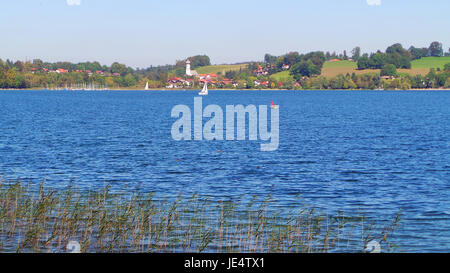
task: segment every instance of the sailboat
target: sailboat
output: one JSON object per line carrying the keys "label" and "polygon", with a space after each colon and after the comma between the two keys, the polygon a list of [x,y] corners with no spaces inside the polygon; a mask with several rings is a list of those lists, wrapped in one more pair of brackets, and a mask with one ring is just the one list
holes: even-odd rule
{"label": "sailboat", "polygon": [[207,82],[205,82],[205,83],[202,90],[198,95],[208,95],[208,89]]}
{"label": "sailboat", "polygon": [[149,83],[147,81],[145,88],[145,90],[149,90]]}

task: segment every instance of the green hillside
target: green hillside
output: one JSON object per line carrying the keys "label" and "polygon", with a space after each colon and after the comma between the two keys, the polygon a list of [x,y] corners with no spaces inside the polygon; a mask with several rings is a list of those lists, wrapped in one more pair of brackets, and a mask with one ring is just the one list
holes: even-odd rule
{"label": "green hillside", "polygon": [[245,64],[238,64],[234,65],[217,65],[207,66],[196,68],[196,71],[200,74],[214,73],[215,74],[219,73],[219,72],[223,74],[228,71],[234,71],[246,68],[249,65]]}
{"label": "green hillside", "polygon": [[[322,71],[322,75],[330,78],[335,77],[340,74],[345,74],[349,73],[362,74],[379,73],[380,70],[371,69],[361,70],[357,70],[357,63],[349,61],[340,61],[338,62],[325,62]],[[427,57],[412,61],[412,69],[398,69],[398,72],[413,75],[426,75],[431,68],[439,68],[443,69],[444,65],[450,62],[450,57]]]}
{"label": "green hillside", "polygon": [[341,61],[337,62],[325,62],[323,68],[343,68],[341,67],[348,68],[357,68],[357,64],[356,62],[348,61]]}
{"label": "green hillside", "polygon": [[445,56],[447,57],[426,57],[416,60],[412,61],[412,68],[415,69],[424,68],[428,69],[433,68],[438,68],[443,69],[445,64],[450,63],[450,56]]}
{"label": "green hillside", "polygon": [[[450,63],[450,56],[445,56],[447,57],[425,57],[411,62],[412,66],[412,69],[418,69],[443,68],[445,64]],[[346,61],[340,61],[338,62],[325,62],[323,68],[357,68],[357,64],[356,62]]]}
{"label": "green hillside", "polygon": [[271,78],[272,79],[279,82],[280,81],[293,81],[293,77],[289,74],[289,71],[283,71],[274,74],[270,76]]}

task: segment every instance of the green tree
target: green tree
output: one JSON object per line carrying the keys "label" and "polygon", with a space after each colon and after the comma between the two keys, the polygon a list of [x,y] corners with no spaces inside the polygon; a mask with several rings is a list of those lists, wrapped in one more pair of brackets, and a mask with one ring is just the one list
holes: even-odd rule
{"label": "green tree", "polygon": [[434,88],[438,87],[436,85],[437,80],[436,82],[437,75],[436,70],[437,69],[431,68],[429,72],[426,76],[425,79],[426,87],[429,88]]}
{"label": "green tree", "polygon": [[316,65],[319,68],[321,69],[326,60],[326,57],[324,53],[320,51],[315,51],[317,52],[311,52],[303,56],[302,55],[302,60],[311,60],[315,66]]}
{"label": "green tree", "polygon": [[359,70],[364,70],[369,68],[370,66],[370,60],[368,56],[368,54],[363,54],[363,56],[358,59],[358,61],[357,65]]}
{"label": "green tree", "polygon": [[408,51],[409,51],[413,60],[419,59],[427,56],[428,52],[428,48],[416,48],[413,46],[411,46]]}
{"label": "green tree", "polygon": [[383,67],[386,62],[384,53],[379,52],[375,54],[374,54],[370,57],[369,68],[380,69]]}
{"label": "green tree", "polygon": [[439,57],[443,56],[443,50],[442,43],[436,41],[431,43],[428,50],[429,55],[435,57]]}
{"label": "green tree", "polygon": [[19,61],[17,61],[14,65],[14,66],[19,72],[23,72],[24,70],[24,66],[23,62]]}
{"label": "green tree", "polygon": [[436,78],[436,82],[439,87],[444,87],[448,77],[450,77],[450,73],[441,73],[439,74],[438,74]]}
{"label": "green tree", "polygon": [[292,65],[300,61],[301,59],[301,58],[298,52],[291,52],[287,54],[285,54],[283,59],[283,63],[286,64]]}
{"label": "green tree", "polygon": [[412,88],[423,88],[425,87],[424,80],[422,76],[423,75],[417,75],[413,77],[411,83],[412,81]]}
{"label": "green tree", "polygon": [[186,60],[178,61],[177,60],[176,66],[179,67],[185,67],[187,59],[188,60],[191,62],[191,67],[194,68],[211,65],[210,59],[209,56],[205,55],[197,55],[187,58]]}
{"label": "green tree", "polygon": [[450,77],[448,78],[447,79],[445,84],[445,88],[450,88]]}
{"label": "green tree", "polygon": [[110,72],[113,73],[118,73],[123,76],[126,74],[127,70],[127,69],[126,65],[118,63],[119,62],[114,62],[111,66]]}
{"label": "green tree", "polygon": [[180,67],[176,69],[175,72],[176,76],[179,77],[184,77],[186,73],[186,70],[182,67]]}
{"label": "green tree", "polygon": [[375,89],[381,87],[381,83],[382,83],[380,76],[376,75],[374,76],[370,78],[369,77],[370,81],[369,87],[372,89]]}
{"label": "green tree", "polygon": [[322,76],[314,78],[311,81],[311,88],[314,89],[319,89],[317,90],[323,89],[327,89],[329,85],[329,82],[327,78]]}
{"label": "green tree", "polygon": [[274,64],[277,62],[278,57],[268,54],[265,54],[265,55],[264,59],[265,63]]}
{"label": "green tree", "polygon": [[123,85],[127,87],[129,87],[137,85],[137,81],[135,77],[133,75],[129,74],[127,74],[123,79]]}
{"label": "green tree", "polygon": [[4,68],[2,67],[4,66],[0,66],[0,88],[6,88],[7,82],[6,72]]}
{"label": "green tree", "polygon": [[391,64],[387,64],[385,65],[384,65],[380,73],[381,76],[394,76],[398,73],[397,72],[395,65]]}
{"label": "green tree", "polygon": [[9,88],[16,88],[17,80],[17,76],[15,71],[13,70],[15,69],[10,69],[7,71],[6,78],[6,87]]}
{"label": "green tree", "polygon": [[398,68],[411,69],[411,65],[412,66],[410,57],[404,56],[402,56],[397,59],[396,59],[394,63]]}
{"label": "green tree", "polygon": [[295,64],[294,64],[290,70],[290,75],[292,75],[293,76],[295,80],[299,81],[304,76],[310,77],[314,75],[320,75],[321,73],[321,69],[310,60],[306,61],[302,61]]}
{"label": "green tree", "polygon": [[35,59],[34,61],[33,59],[33,67],[39,70],[42,70],[44,67],[44,63],[43,61],[39,59]]}
{"label": "green tree", "polygon": [[397,43],[393,45],[388,47],[386,50],[386,53],[389,54],[398,54],[398,55],[410,57],[410,52],[403,48],[403,46],[399,43]]}
{"label": "green tree", "polygon": [[358,61],[358,67],[360,70],[365,69],[382,69],[385,64],[394,64],[398,68],[403,68],[407,69],[411,68],[411,53],[407,50],[403,48],[401,44],[397,43],[387,48],[386,53],[379,51],[370,55],[370,57],[365,53]]}
{"label": "green tree", "polygon": [[356,61],[358,61],[361,56],[361,48],[358,46],[356,47],[352,50],[352,59]]}
{"label": "green tree", "polygon": [[450,63],[448,63],[444,65],[444,71],[450,72]]}

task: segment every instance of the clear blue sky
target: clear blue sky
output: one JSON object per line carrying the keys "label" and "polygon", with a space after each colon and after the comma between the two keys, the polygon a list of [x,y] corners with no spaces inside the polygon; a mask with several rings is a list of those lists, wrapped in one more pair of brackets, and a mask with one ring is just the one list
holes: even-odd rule
{"label": "clear blue sky", "polygon": [[[387,46],[399,41],[406,47],[413,45],[423,47],[436,40],[443,43],[446,52],[450,46],[450,0],[380,0],[361,0],[230,0],[226,1],[186,0],[81,0],[81,4],[77,5],[78,0],[18,0],[0,2],[0,58],[18,60],[40,58],[46,61],[57,61],[62,60],[75,62],[96,60],[108,65],[116,61],[135,67],[145,67],[162,64],[173,64],[176,60],[199,54],[209,54],[213,63],[232,63],[241,61],[262,60],[265,53],[280,55],[291,51],[308,52],[313,50],[336,51],[350,50],[358,44],[365,53],[380,49],[385,50]],[[368,2],[376,3],[369,6]]]}

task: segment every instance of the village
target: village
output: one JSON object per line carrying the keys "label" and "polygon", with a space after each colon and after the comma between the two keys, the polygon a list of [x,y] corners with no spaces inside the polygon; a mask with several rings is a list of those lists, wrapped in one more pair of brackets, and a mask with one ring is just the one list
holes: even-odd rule
{"label": "village", "polygon": [[[46,68],[42,68],[42,72],[51,73],[62,74],[66,74],[70,72],[81,73],[87,73],[89,77],[95,74],[102,76],[121,76],[121,74],[119,73],[111,73],[105,72],[100,70],[92,72],[91,70],[78,70],[70,71],[66,69],[60,68],[53,70],[48,69]],[[32,68],[32,73],[34,74],[39,71],[41,71],[37,68]]]}
{"label": "village", "polygon": [[[168,84],[165,88],[171,89],[184,88],[188,88],[192,87],[196,81],[201,86],[207,84],[212,88],[221,88],[229,86],[230,87],[237,88],[240,84],[235,80],[224,77],[221,77],[214,73],[199,74],[197,71],[191,69],[191,64],[190,60],[186,60],[186,69],[185,78],[181,77],[172,77],[168,79]],[[259,65],[254,71],[253,69],[253,74],[258,77],[263,76],[268,76],[270,67]],[[260,80],[258,79],[253,81],[254,87],[262,87],[267,88],[270,86],[268,80]],[[283,65],[283,70],[289,70],[290,66],[288,65]]]}

